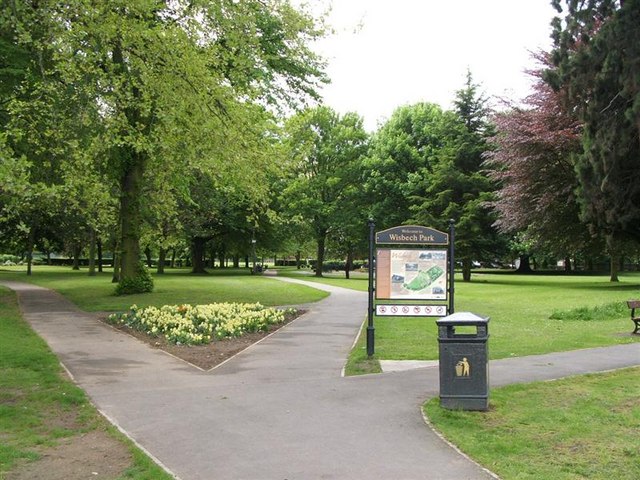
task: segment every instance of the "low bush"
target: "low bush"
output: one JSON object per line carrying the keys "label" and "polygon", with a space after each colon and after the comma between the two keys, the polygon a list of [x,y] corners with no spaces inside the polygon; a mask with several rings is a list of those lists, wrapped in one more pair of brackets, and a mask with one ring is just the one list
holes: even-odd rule
{"label": "low bush", "polygon": [[628,315],[628,308],[624,302],[615,302],[592,307],[581,307],[568,310],[554,310],[549,318],[553,320],[572,320],[587,321],[617,319]]}
{"label": "low bush", "polygon": [[154,286],[153,279],[145,265],[141,263],[138,268],[136,277],[132,278],[122,279],[118,284],[115,291],[116,295],[124,295],[153,292]]}

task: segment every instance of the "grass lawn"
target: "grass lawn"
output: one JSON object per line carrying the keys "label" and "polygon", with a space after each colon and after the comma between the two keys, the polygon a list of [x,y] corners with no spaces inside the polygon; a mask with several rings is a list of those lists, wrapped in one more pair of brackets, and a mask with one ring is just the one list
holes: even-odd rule
{"label": "grass lawn", "polygon": [[49,448],[56,446],[59,442],[97,431],[114,438],[127,449],[132,457],[131,464],[121,478],[170,480],[169,476],[112,427],[97,412],[83,392],[63,376],[62,369],[56,357],[22,319],[19,313],[15,295],[0,286],[0,479],[17,464],[27,461],[35,461]]}
{"label": "grass lawn", "polygon": [[492,390],[489,413],[451,411],[440,408],[438,399],[433,399],[425,405],[425,412],[434,426],[463,451],[503,479],[553,480],[596,479],[636,480],[640,478],[640,375],[640,368],[631,368],[610,373],[581,376],[556,381],[510,386]]}
{"label": "grass lawn", "polygon": [[[632,298],[640,298],[640,275],[636,273],[624,273],[617,284],[610,282],[608,276],[564,275],[523,275],[473,272],[472,282],[456,281],[456,312],[467,311],[490,318],[489,329],[490,336],[489,345],[490,358],[494,359],[602,346],[640,341],[640,336],[630,336],[633,327],[625,301]],[[433,360],[438,358],[437,330],[434,318],[398,317],[375,317],[375,358],[393,360]],[[378,370],[366,356],[364,330],[350,357],[347,367],[347,374],[370,373]],[[368,289],[367,275],[356,273],[351,280],[346,280],[343,273],[335,273],[319,279],[307,274],[306,279],[363,291]],[[284,275],[297,276],[297,272],[288,269]]]}
{"label": "grass lawn", "polygon": [[317,301],[329,295],[325,292],[300,285],[281,282],[261,275],[251,275],[247,269],[214,269],[210,275],[191,275],[187,269],[172,269],[161,275],[154,275],[155,290],[150,294],[114,296],[114,284],[111,283],[112,273],[108,271],[89,278],[86,269],[74,271],[67,267],[35,266],[31,277],[26,276],[24,267],[3,267],[0,271],[0,280],[14,280],[28,282],[56,290],[85,311],[125,311],[133,304],[140,306],[160,306],[168,304],[206,304],[220,302],[258,302],[266,306],[293,305]]}

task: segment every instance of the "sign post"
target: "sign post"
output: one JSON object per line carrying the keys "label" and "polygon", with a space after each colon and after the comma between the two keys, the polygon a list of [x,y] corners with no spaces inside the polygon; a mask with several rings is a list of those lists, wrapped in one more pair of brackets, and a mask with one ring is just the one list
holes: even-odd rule
{"label": "sign post", "polygon": [[374,267],[375,269],[374,260],[374,235],[375,225],[374,221],[371,217],[368,222],[369,226],[369,256],[368,260],[369,276],[368,326],[367,327],[367,354],[370,358],[374,353],[374,331],[375,331],[373,322],[374,308]]}

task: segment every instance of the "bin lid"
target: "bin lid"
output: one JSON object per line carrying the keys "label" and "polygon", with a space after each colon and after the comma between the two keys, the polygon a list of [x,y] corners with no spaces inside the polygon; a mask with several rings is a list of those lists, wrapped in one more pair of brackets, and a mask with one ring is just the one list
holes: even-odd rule
{"label": "bin lid", "polygon": [[456,313],[446,316],[435,321],[439,325],[449,326],[454,325],[485,325],[489,323],[489,318],[481,317],[473,313],[469,312],[456,312]]}

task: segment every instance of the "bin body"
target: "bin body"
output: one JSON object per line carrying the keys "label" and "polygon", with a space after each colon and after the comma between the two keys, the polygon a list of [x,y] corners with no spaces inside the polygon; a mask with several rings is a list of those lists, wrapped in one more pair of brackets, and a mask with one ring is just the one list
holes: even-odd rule
{"label": "bin body", "polygon": [[[437,320],[439,349],[440,403],[443,408],[462,410],[475,410],[484,411],[488,409],[489,393],[488,348],[488,318],[483,318],[468,312],[459,312]],[[456,327],[470,327],[475,328],[475,333],[468,333],[469,328],[465,328],[465,333],[456,333]]]}

